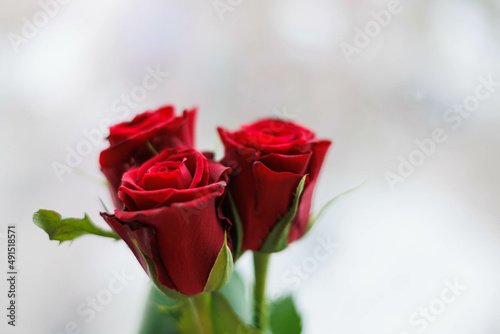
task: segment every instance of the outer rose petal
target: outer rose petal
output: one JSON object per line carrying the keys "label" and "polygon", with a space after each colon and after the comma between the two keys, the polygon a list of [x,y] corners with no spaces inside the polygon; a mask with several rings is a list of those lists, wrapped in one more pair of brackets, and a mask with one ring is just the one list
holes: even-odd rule
{"label": "outer rose petal", "polygon": [[160,261],[156,262],[164,265],[166,275],[158,275],[159,283],[167,285],[170,279],[175,284],[177,291],[185,295],[194,295],[203,292],[211,271],[224,242],[225,231],[218,217],[216,206],[216,199],[223,194],[224,190],[222,187],[219,191],[188,203],[174,204],[170,207],[163,207],[146,211],[129,212],[116,210],[115,215],[119,220],[127,222],[139,221],[146,226],[154,227],[157,239],[161,241],[157,243]]}
{"label": "outer rose petal", "polygon": [[261,153],[258,153],[256,149],[249,147],[244,146],[244,143],[239,142],[233,138],[234,134],[222,128],[218,128],[219,135],[224,145],[226,150],[226,154],[232,151],[235,151],[237,156],[244,159],[248,162],[255,161],[256,157]]}
{"label": "outer rose petal", "polygon": [[312,204],[312,199],[315,186],[328,149],[332,143],[331,141],[322,141],[314,146],[312,157],[309,169],[310,171],[310,183],[306,186],[302,195],[297,217],[292,224],[289,236],[289,243],[290,243],[302,237],[305,232],[309,218]]}
{"label": "outer rose petal", "polygon": [[289,172],[303,175],[307,173],[309,163],[312,153],[310,153],[299,155],[287,155],[271,153],[265,156],[261,157],[259,161],[260,161],[269,168],[276,172]]}
{"label": "outer rose petal", "polygon": [[210,178],[210,182],[216,182],[223,181],[227,182],[229,178],[228,176],[231,172],[231,168],[223,165],[212,160],[209,160]]}
{"label": "outer rose petal", "polygon": [[[155,264],[157,274],[163,278],[162,284],[171,289],[177,290],[176,288],[166,272],[164,267],[158,265],[159,261],[158,262],[159,255],[157,251],[155,251],[157,242],[154,227],[146,227],[134,224],[137,229],[133,229],[128,225],[120,221],[113,215],[106,213],[101,213],[101,215],[108,224],[126,243],[132,251],[140,263],[144,270],[148,273],[147,265],[141,253],[141,249]],[[138,243],[139,248],[135,245],[134,240]]]}
{"label": "outer rose petal", "polygon": [[156,129],[163,124],[172,120],[175,116],[175,110],[173,106],[166,106],[154,111],[148,111],[134,117],[133,121],[120,123],[110,127],[110,133],[108,137],[111,146],[115,146],[124,141],[129,140],[137,135],[146,131],[151,131]]}
{"label": "outer rose petal", "polygon": [[246,215],[243,219],[248,223],[244,225],[244,231],[243,248],[251,250],[259,250],[267,236],[278,220],[288,212],[292,202],[295,191],[303,176],[287,172],[283,173],[273,171],[260,162],[255,162],[252,171],[255,178],[255,197],[251,198],[239,198],[238,202],[245,203],[249,210],[243,210]]}
{"label": "outer rose petal", "polygon": [[152,191],[138,190],[134,190],[127,187],[119,187],[119,197],[126,205],[127,209],[133,211],[146,210],[178,203],[191,201],[197,198],[202,197],[225,186],[225,182],[220,182],[199,188],[178,190],[170,188]]}

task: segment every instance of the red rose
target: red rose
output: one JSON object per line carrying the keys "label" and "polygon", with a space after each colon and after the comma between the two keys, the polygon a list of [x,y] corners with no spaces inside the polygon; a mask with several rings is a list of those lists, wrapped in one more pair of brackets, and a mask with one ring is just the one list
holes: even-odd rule
{"label": "red rose", "polygon": [[308,175],[296,217],[292,223],[288,237],[289,243],[299,239],[305,233],[310,213],[313,192],[325,155],[332,142],[316,139],[314,133],[307,129],[293,123],[277,120],[263,120],[256,123],[242,127],[240,131],[230,132],[220,128],[218,130],[225,147],[226,154],[221,163],[232,168],[234,172],[228,186],[240,215],[243,226],[243,237],[242,248],[255,251],[260,250],[270,232],[281,217],[285,216],[290,209],[298,186],[304,176]]}
{"label": "red rose", "polygon": [[105,213],[101,214],[114,231],[127,243],[143,267],[160,287],[179,292],[184,295],[194,295],[206,291],[209,277],[219,254],[227,246],[225,236],[230,223],[222,214],[220,206],[223,199],[230,169],[207,158],[194,149],[184,149],[180,151],[173,149],[166,149],[158,155],[137,168],[132,169],[124,174],[122,184],[119,189],[118,195],[125,205],[126,210],[115,210],[114,215]]}
{"label": "red rose", "polygon": [[112,197],[116,207],[120,209],[123,205],[119,200],[117,196],[118,187],[120,186],[122,175],[132,167],[140,165],[153,156],[152,149],[148,147],[148,142],[152,145],[155,150],[159,152],[166,148],[172,148],[177,146],[194,147],[194,131],[196,115],[196,109],[184,111],[183,116],[175,117],[175,110],[173,106],[166,106],[154,111],[148,111],[136,116],[131,122],[126,122],[115,125],[110,128],[110,132],[108,139],[110,143],[110,147],[102,152],[100,156],[100,164],[102,170],[109,182]]}

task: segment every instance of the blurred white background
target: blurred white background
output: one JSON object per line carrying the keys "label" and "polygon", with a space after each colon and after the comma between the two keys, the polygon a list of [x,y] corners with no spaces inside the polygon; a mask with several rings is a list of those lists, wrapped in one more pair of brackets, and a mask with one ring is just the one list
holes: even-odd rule
{"label": "blurred white background", "polygon": [[[136,333],[150,282],[125,245],[90,236],[59,246],[31,222],[32,213],[40,208],[54,209],[66,216],[82,217],[85,211],[101,225],[99,196],[110,205],[108,191],[75,171],[64,174],[60,183],[52,166],[55,161],[64,164],[69,149],[75,149],[86,138],[82,131],[98,130],[101,120],[118,121],[171,102],[181,109],[199,105],[198,148],[223,151],[214,128],[220,125],[233,129],[262,117],[286,116],[317,131],[319,137],[335,139],[336,146],[330,151],[317,189],[315,207],[319,208],[328,198],[368,180],[362,188],[338,201],[307,237],[273,258],[270,292],[273,296],[289,290],[295,292],[304,320],[304,334],[412,334],[417,333],[500,334],[500,177],[499,86],[460,124],[444,120],[448,109],[474,95],[482,77],[500,83],[500,1],[463,0],[402,0],[396,8],[393,0],[274,0],[270,1],[224,0],[215,3],[226,11],[217,10],[212,0],[198,1],[61,1],[3,0],[0,4],[0,153],[4,160],[0,167],[1,250],[0,267],[6,272],[6,225],[17,224],[19,245],[18,327],[9,329],[2,314],[1,333],[66,333],[67,324],[75,323],[83,333]],[[430,138],[435,128],[442,128],[447,138],[413,173],[391,189],[385,173],[397,173],[401,157],[408,159],[418,148],[414,141]],[[108,286],[114,271],[124,271],[135,278],[89,321],[76,310]],[[141,85],[149,67],[169,74],[160,84],[120,113],[115,111],[123,94],[129,94]],[[99,176],[98,155],[106,146],[103,140],[79,163],[80,168]],[[464,287],[449,305],[441,302],[447,279]],[[333,253],[319,261],[314,250],[329,237],[337,246]],[[395,8],[387,25],[376,24],[373,13]],[[0,288],[2,310],[7,306],[6,282],[2,278]],[[371,28],[368,46],[365,38],[356,35],[367,26]],[[249,273],[250,259],[245,257],[238,267]],[[348,44],[358,49],[347,58],[342,50]],[[430,308],[427,318],[420,313]]]}

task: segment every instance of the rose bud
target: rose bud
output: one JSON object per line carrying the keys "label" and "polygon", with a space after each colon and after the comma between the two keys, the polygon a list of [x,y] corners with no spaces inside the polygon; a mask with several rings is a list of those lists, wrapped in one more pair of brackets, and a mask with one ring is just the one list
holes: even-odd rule
{"label": "rose bud", "polygon": [[142,165],[125,173],[118,194],[125,206],[125,210],[115,210],[114,214],[100,213],[113,230],[125,241],[158,288],[170,297],[177,298],[216,290],[226,283],[232,273],[233,261],[230,245],[226,236],[231,223],[223,214],[221,208],[230,169],[209,159],[194,149],[166,149],[157,156],[149,160]]}
{"label": "rose bud", "polygon": [[123,205],[118,198],[117,194],[121,181],[122,175],[132,167],[140,165],[155,155],[155,151],[159,152],[166,148],[173,148],[179,145],[190,148],[194,146],[194,131],[196,116],[196,109],[184,111],[182,116],[175,117],[175,110],[173,106],[166,106],[154,111],[148,111],[138,115],[131,121],[118,124],[111,127],[108,139],[110,143],[110,147],[102,152],[101,151],[100,160],[101,169],[108,180],[113,200],[116,207],[121,209]]}
{"label": "rose bud", "polygon": [[312,131],[291,122],[269,119],[249,125],[242,126],[241,130],[232,133],[219,127],[219,134],[225,147],[225,156],[222,161],[223,164],[232,168],[233,172],[228,188],[244,228],[241,249],[266,252],[280,251],[290,243],[302,237],[306,231],[310,214],[313,192],[324,159],[331,142],[327,140],[318,140]]}

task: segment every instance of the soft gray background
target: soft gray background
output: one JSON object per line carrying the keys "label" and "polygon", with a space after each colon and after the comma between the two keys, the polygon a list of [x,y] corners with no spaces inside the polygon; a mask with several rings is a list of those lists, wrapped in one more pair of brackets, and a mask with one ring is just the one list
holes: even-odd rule
{"label": "soft gray background", "polygon": [[[467,288],[423,333],[500,334],[500,295],[499,160],[500,91],[494,93],[455,131],[442,118],[447,109],[474,93],[480,75],[500,80],[500,1],[447,0],[402,1],[402,11],[348,64],[339,47],[344,42],[352,43],[355,29],[371,21],[371,11],[387,8],[387,1],[341,0],[304,0],[244,1],[220,17],[210,1],[117,1],[70,1],[16,53],[9,42],[8,33],[20,34],[24,18],[30,19],[42,9],[36,0],[2,0],[0,4],[0,136],[1,234],[5,234],[7,223],[19,226],[19,299],[18,328],[7,328],[2,314],[1,333],[64,333],[64,326],[74,320],[84,333],[136,333],[149,282],[125,245],[90,236],[59,247],[31,222],[31,214],[39,208],[55,209],[67,216],[81,216],[87,211],[100,225],[98,196],[110,203],[106,189],[75,172],[66,174],[60,183],[52,169],[53,161],[64,162],[67,146],[74,148],[85,138],[81,131],[96,129],[102,119],[121,120],[111,107],[113,101],[142,83],[147,67],[159,67],[170,76],[131,111],[127,119],[142,111],[172,102],[180,108],[200,106],[197,147],[222,151],[214,128],[220,124],[232,129],[243,123],[270,116],[287,116],[317,131],[319,137],[335,139],[336,144],[328,156],[317,191],[316,208],[330,197],[367,181],[362,188],[338,201],[310,234],[273,259],[270,293],[276,295],[293,289],[304,317],[305,334],[383,334],[420,333],[408,320],[414,312],[439,297],[447,279],[456,279]],[[414,141],[428,138],[436,127],[445,129],[448,140],[392,192],[383,173],[397,170],[400,155],[406,157],[417,148]],[[77,312],[77,306],[107,287],[114,270],[124,270],[135,278],[89,324]],[[338,245],[334,253],[300,280],[300,289],[286,278],[288,269],[315,264],[314,249],[328,237]],[[83,159],[80,168],[99,176],[97,159],[104,142]],[[7,304],[5,279],[0,280],[1,309]],[[5,271],[5,239],[1,239],[0,268]],[[247,256],[238,267],[249,274],[251,260]]]}

